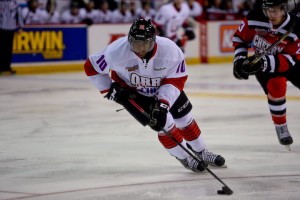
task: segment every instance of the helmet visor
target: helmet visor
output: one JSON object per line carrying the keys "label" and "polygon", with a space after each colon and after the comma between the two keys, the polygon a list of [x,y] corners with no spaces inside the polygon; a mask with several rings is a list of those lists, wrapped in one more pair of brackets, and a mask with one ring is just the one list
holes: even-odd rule
{"label": "helmet visor", "polygon": [[140,52],[149,52],[153,49],[154,45],[155,42],[153,38],[149,38],[145,40],[137,40],[134,38],[130,36],[129,37],[130,50],[137,53]]}
{"label": "helmet visor", "polygon": [[275,14],[280,14],[283,10],[283,8],[279,6],[274,6],[272,7],[265,7],[264,10],[265,12]]}

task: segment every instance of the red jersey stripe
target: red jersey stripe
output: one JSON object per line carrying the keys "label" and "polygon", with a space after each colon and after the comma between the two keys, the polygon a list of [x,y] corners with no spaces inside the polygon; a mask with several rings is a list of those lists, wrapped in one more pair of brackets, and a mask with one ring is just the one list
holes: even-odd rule
{"label": "red jersey stripe", "polygon": [[161,85],[170,84],[174,86],[180,90],[181,91],[183,90],[184,86],[185,83],[188,77],[189,76],[182,76],[184,77],[172,78],[167,78],[163,79]]}
{"label": "red jersey stripe", "polygon": [[87,76],[92,76],[98,74],[99,74],[94,68],[91,63],[89,59],[87,59],[84,65],[84,69]]}

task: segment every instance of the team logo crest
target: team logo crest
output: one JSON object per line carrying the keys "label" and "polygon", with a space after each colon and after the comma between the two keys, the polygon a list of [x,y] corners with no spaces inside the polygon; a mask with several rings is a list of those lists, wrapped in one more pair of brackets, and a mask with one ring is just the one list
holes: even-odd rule
{"label": "team logo crest", "polygon": [[[252,43],[253,41],[253,47],[255,48],[255,52],[258,54],[265,52],[266,50],[267,49],[273,44],[271,43],[267,40],[261,36],[260,35],[256,35],[253,40]],[[275,55],[279,53],[283,50],[283,47],[281,46],[275,46],[275,47],[270,50],[269,50],[268,54]]]}

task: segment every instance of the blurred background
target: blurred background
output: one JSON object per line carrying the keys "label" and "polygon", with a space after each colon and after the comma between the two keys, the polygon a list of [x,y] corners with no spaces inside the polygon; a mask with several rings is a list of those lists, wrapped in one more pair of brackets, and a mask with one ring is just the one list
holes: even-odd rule
{"label": "blurred background", "polygon": [[[98,51],[113,41],[122,36],[127,35],[130,25],[136,17],[141,17],[149,19],[154,19],[157,12],[161,6],[167,3],[174,2],[169,0],[18,0],[25,25],[21,32],[16,33],[14,39],[12,66],[18,74],[47,73],[67,71],[77,71],[82,70],[82,66],[85,60],[89,55]],[[187,4],[190,9],[189,24],[193,29],[195,34],[195,39],[187,41],[183,40],[187,64],[191,65],[203,63],[215,63],[232,62],[233,52],[231,39],[233,34],[243,18],[247,14],[249,10],[261,6],[262,0],[181,0],[183,4]],[[300,0],[289,1],[289,11],[300,12]],[[179,34],[184,36],[184,30]]]}

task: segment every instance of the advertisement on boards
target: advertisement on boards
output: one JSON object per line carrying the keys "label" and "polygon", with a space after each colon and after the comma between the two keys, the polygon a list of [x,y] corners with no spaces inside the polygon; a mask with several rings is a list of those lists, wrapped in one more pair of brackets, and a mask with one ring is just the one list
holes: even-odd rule
{"label": "advertisement on boards", "polygon": [[221,24],[220,27],[220,52],[223,53],[234,52],[234,48],[232,44],[232,38],[239,25],[240,24]]}
{"label": "advertisement on boards", "polygon": [[54,61],[72,61],[85,60],[87,56],[87,29],[85,25],[79,26],[72,26],[68,27],[64,26],[29,26],[24,28],[19,32],[15,35],[14,39],[13,50],[13,63],[27,63]]}

